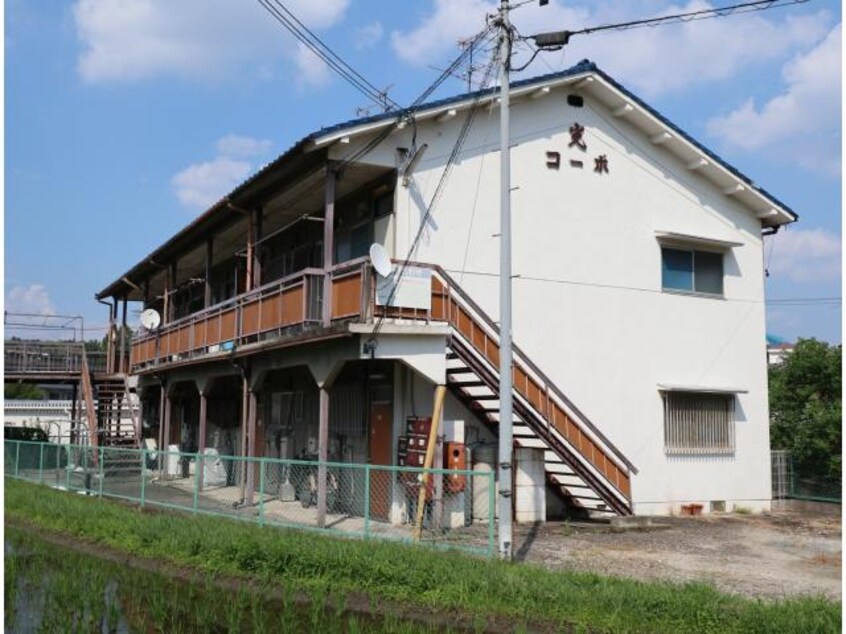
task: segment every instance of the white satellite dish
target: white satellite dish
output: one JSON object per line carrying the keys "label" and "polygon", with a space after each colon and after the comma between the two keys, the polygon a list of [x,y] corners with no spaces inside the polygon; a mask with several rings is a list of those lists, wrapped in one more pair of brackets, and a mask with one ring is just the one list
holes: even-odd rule
{"label": "white satellite dish", "polygon": [[149,308],[143,311],[140,316],[140,322],[143,327],[148,330],[156,330],[159,326],[161,322],[161,318],[158,312],[155,309]]}
{"label": "white satellite dish", "polygon": [[393,264],[387,252],[381,244],[373,243],[369,250],[370,259],[375,270],[382,277],[389,277],[393,271]]}

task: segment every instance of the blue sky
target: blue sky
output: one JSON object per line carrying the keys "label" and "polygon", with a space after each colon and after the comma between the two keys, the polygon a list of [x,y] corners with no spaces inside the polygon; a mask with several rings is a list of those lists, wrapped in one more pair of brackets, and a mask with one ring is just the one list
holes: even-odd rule
{"label": "blue sky", "polygon": [[[103,326],[108,313],[92,296],[247,176],[316,128],[352,118],[368,101],[301,48],[255,0],[91,0],[34,2],[5,0],[5,308],[10,311],[84,315],[88,326]],[[769,298],[841,297],[841,5],[835,1],[814,0],[802,4],[727,18],[574,38],[566,51],[541,55],[522,76],[560,70],[586,57],[801,214],[801,222],[768,240]],[[399,103],[410,103],[458,53],[457,40],[477,32],[496,3],[489,0],[322,0],[290,0],[287,5],[350,64]],[[551,0],[546,8],[532,1],[514,13],[520,33],[586,26],[730,4],[641,0],[597,2]],[[841,341],[840,304],[769,305],[768,330],[787,339],[806,336]],[[462,92],[461,81],[449,81],[441,94]]]}

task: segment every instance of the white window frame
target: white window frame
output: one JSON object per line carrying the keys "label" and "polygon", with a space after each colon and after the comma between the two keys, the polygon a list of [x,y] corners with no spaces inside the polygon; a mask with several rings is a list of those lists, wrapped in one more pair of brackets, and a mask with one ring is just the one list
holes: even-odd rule
{"label": "white window frame", "polygon": [[[662,293],[674,294],[716,299],[725,299],[725,257],[733,248],[742,247],[744,243],[733,241],[664,230],[656,230],[654,234],[659,246],[659,282]],[[691,252],[694,263],[692,273],[694,281],[694,288],[690,290],[665,287],[663,278],[664,258],[663,248],[666,248]],[[695,290],[695,251],[709,252],[722,255],[722,293],[717,293],[704,292]]]}
{"label": "white window frame", "polygon": [[664,450],[666,455],[719,455],[734,454],[736,450],[736,393],[724,391],[663,390]]}

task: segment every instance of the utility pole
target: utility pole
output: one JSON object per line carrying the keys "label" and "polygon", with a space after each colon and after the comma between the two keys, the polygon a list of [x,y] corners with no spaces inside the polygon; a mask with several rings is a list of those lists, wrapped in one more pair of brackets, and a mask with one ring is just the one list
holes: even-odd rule
{"label": "utility pole", "polygon": [[512,357],[512,301],[511,297],[512,275],[511,259],[510,158],[509,81],[512,36],[509,14],[509,0],[501,0],[498,21],[500,31],[501,135],[501,178],[500,277],[500,360],[499,395],[500,399],[499,426],[498,476],[499,482],[499,557],[508,560],[512,559],[512,462],[513,446]]}

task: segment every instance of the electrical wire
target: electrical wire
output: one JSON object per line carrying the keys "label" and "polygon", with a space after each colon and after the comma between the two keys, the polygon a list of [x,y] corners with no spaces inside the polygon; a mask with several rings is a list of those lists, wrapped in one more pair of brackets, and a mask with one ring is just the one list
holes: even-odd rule
{"label": "electrical wire", "polygon": [[327,65],[366,97],[387,111],[393,108],[400,108],[398,104],[388,97],[386,91],[380,90],[365,78],[336,53],[288,9],[280,0],[257,0],[261,5],[301,43],[305,46]]}
{"label": "electrical wire", "polygon": [[574,35],[585,35],[608,30],[623,31],[638,28],[662,26],[668,24],[689,22],[730,16],[758,11],[763,11],[796,4],[803,4],[811,0],[760,0],[738,4],[652,18],[635,20],[627,22],[600,25],[566,32],[570,37]]}
{"label": "electrical wire", "polygon": [[409,249],[406,257],[394,277],[393,286],[380,316],[368,340],[368,344],[374,349],[377,344],[377,337],[388,314],[387,310],[391,305],[400,286],[404,275],[419,245],[421,239],[439,201],[468,135],[477,114],[479,104],[487,93],[485,89],[493,77],[499,50],[497,46],[486,68],[482,82],[482,89],[476,93],[443,170],[439,181],[422,218],[416,234]]}
{"label": "electrical wire", "polygon": [[[513,275],[515,282],[535,282],[562,285],[578,286],[612,290],[621,290],[659,294],[666,294],[662,289],[601,283],[569,279],[544,277],[521,274]],[[760,300],[739,298],[725,298],[729,301],[748,303],[762,303],[782,306],[819,305],[836,305],[842,302],[842,297],[832,296],[833,297],[787,298],[777,298]],[[499,273],[493,272],[459,270],[453,269],[445,269],[448,273],[472,275],[499,278]]]}
{"label": "electrical wire", "polygon": [[489,26],[477,34],[470,40],[468,45],[462,52],[415,100],[411,105],[395,113],[393,122],[351,155],[345,158],[338,164],[337,169],[342,171],[345,167],[357,161],[371,152],[393,133],[402,121],[410,121],[415,127],[415,138],[416,136],[416,125],[414,117],[427,100],[473,53],[473,49],[483,42],[492,33],[492,28]]}

